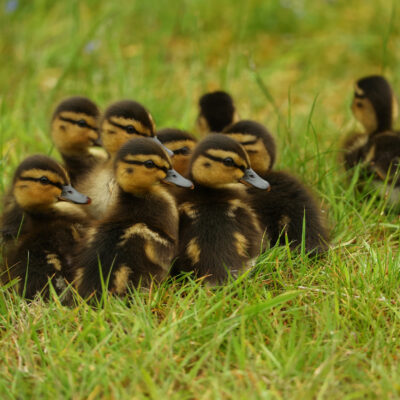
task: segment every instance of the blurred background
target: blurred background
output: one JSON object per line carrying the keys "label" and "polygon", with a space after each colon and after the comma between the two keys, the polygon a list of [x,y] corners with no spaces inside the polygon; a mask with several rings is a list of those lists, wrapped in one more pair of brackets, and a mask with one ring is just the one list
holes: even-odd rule
{"label": "blurred background", "polygon": [[[241,118],[253,118],[263,123],[276,135],[279,147],[278,166],[290,169],[320,189],[323,178],[338,169],[336,151],[344,134],[354,128],[350,110],[353,83],[356,78],[370,74],[384,74],[397,90],[400,83],[400,27],[395,0],[328,0],[315,2],[311,0],[249,0],[243,1],[221,0],[161,0],[112,2],[100,0],[57,2],[50,0],[2,0],[0,10],[0,135],[1,169],[8,172],[26,155],[36,152],[52,153],[48,123],[57,101],[74,94],[86,95],[103,107],[120,98],[131,98],[143,103],[152,113],[158,128],[172,126],[194,131],[198,97],[207,90],[224,89],[233,94]],[[315,165],[323,162],[323,171]]]}

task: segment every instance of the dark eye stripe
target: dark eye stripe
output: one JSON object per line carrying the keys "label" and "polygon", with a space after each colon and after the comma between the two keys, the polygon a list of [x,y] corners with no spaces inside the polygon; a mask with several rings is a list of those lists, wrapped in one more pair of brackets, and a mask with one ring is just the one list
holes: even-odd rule
{"label": "dark eye stripe", "polygon": [[[79,125],[79,121],[81,120],[76,120],[60,116],[59,115],[60,120],[71,123],[75,125]],[[97,132],[98,130],[97,128],[90,125],[86,122],[86,127]]]}
{"label": "dark eye stripe", "polygon": [[135,133],[138,135],[148,137],[146,136],[149,136],[144,133],[138,131],[131,125],[129,125],[129,127],[132,127],[134,131],[135,132],[128,132],[128,126],[127,126],[122,125],[117,123],[110,120],[108,120],[110,124],[114,126],[124,130],[125,131],[130,134]]}
{"label": "dark eye stripe", "polygon": [[249,141],[245,142],[241,142],[241,145],[245,146],[248,145],[256,144],[258,141],[258,139],[256,139]]}
{"label": "dark eye stripe", "polygon": [[[131,160],[122,159],[122,161],[129,164],[138,165],[144,165],[145,163],[145,161],[141,161]],[[157,165],[153,160],[154,164],[154,168],[156,168],[165,172],[166,174],[168,170],[168,168]]]}
{"label": "dark eye stripe", "polygon": [[175,155],[179,155],[180,154],[185,155],[189,155],[191,153],[190,149],[186,148],[180,148],[182,149],[178,149],[173,151]]}
{"label": "dark eye stripe", "polygon": [[[41,182],[40,178],[26,177],[21,177],[18,179],[22,180],[27,181]],[[52,181],[48,179],[47,185],[48,184],[52,185],[56,187],[57,187],[62,190],[63,186],[61,183],[55,182]]]}
{"label": "dark eye stripe", "polygon": [[[223,163],[224,159],[222,158],[213,156],[207,153],[205,153],[204,156],[214,161],[220,162]],[[240,166],[233,161],[233,166],[239,169],[244,172],[246,168],[242,166]]]}

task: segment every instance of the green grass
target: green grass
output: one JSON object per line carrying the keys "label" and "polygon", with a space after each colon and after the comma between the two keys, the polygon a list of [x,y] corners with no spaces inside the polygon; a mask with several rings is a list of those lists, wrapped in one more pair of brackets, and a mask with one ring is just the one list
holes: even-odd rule
{"label": "green grass", "polygon": [[173,126],[194,130],[197,97],[208,89],[224,88],[233,94],[242,118],[252,118],[266,124],[277,137],[279,156],[277,168],[292,171],[311,187],[320,199],[328,219],[333,247],[321,260],[310,260],[283,247],[272,249],[261,256],[255,271],[224,287],[211,290],[196,282],[164,284],[149,291],[134,291],[131,300],[109,299],[101,309],[90,308],[81,300],[72,309],[61,306],[57,299],[48,303],[23,301],[5,287],[0,289],[0,398],[96,399],[100,398],[205,399],[311,399],[400,398],[399,334],[400,330],[400,232],[399,215],[385,212],[385,201],[358,193],[338,162],[341,137],[355,127],[350,110],[353,80],[363,75],[382,72],[400,90],[400,11],[396,1],[333,0],[316,2],[309,0],[263,1],[162,0],[109,2],[96,0],[60,2],[47,0],[21,1],[13,13],[5,13],[6,1],[0,1],[0,190],[3,194],[11,180],[14,168],[26,156],[39,151],[56,156],[49,137],[49,118],[56,102],[73,93],[91,97],[103,107],[120,98],[135,98],[151,110],[158,127]]}

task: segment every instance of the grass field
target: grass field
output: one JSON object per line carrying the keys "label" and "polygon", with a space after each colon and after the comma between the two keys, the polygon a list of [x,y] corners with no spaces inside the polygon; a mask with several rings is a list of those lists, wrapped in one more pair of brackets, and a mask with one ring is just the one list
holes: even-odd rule
{"label": "grass field", "polygon": [[134,293],[130,301],[111,299],[100,309],[91,308],[80,300],[75,308],[65,308],[58,301],[26,303],[5,288],[0,288],[0,399],[168,399],[313,399],[400,398],[400,227],[398,214],[385,212],[385,201],[353,192],[355,181],[350,183],[338,161],[341,138],[356,127],[350,112],[353,80],[366,74],[383,73],[398,91],[400,87],[400,8],[395,0],[330,0],[316,2],[309,0],[233,0],[68,1],[0,1],[0,193],[4,193],[10,182],[14,168],[26,155],[41,152],[59,157],[52,149],[49,133],[49,118],[56,102],[71,94],[87,95],[103,106],[121,98],[135,98],[150,109],[158,127],[175,126],[193,131],[198,97],[207,90],[221,88],[233,93],[241,118],[251,118],[266,124],[277,138],[279,153],[277,169],[290,170],[315,190],[328,217],[333,247],[321,260],[311,260],[284,247],[271,249],[261,256],[255,271],[224,287],[210,290],[195,282],[164,284],[158,288]]}

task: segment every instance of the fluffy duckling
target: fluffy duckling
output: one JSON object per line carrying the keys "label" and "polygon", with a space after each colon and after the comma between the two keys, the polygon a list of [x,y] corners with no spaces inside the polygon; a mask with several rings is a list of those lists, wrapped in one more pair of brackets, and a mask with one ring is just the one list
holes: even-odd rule
{"label": "fluffy duckling", "polygon": [[172,169],[171,161],[162,147],[148,138],[139,138],[128,141],[116,154],[114,164],[114,171],[117,184],[117,196],[115,204],[111,207],[105,218],[95,225],[86,245],[79,254],[76,263],[79,267],[75,273],[75,282],[78,290],[84,298],[94,292],[101,293],[103,279],[112,293],[123,295],[129,286],[149,285],[152,279],[160,281],[166,277],[173,257],[175,255],[178,236],[178,213],[175,201],[161,182],[166,182],[185,187],[192,187],[192,182],[184,178]]}
{"label": "fluffy duckling", "polygon": [[363,125],[365,132],[352,134],[346,139],[343,146],[344,152],[344,162],[346,170],[352,168],[358,163],[364,161],[366,154],[368,153],[371,142],[375,136],[384,132],[393,131],[393,122],[397,117],[397,101],[391,88],[386,79],[381,76],[369,76],[356,81],[354,92],[354,98],[351,107],[353,114],[358,121]]}
{"label": "fluffy duckling", "polygon": [[93,146],[100,146],[98,125],[100,116],[100,111],[96,104],[88,98],[76,96],[68,98],[63,101],[58,105],[53,114],[51,124],[51,136],[56,148],[60,153],[63,159],[65,167],[70,177],[71,181],[74,185],[89,171],[98,163],[104,161],[107,157],[104,151],[98,147]]}
{"label": "fluffy duckling", "polygon": [[[140,103],[129,100],[123,100],[110,105],[105,112],[100,126],[101,132],[101,138],[103,146],[109,155],[109,159],[95,168],[80,182],[77,188],[85,192],[91,197],[92,201],[91,205],[87,209],[91,217],[98,219],[103,217],[109,205],[114,201],[116,192],[116,184],[113,169],[114,157],[123,144],[133,138],[147,137],[159,144],[161,144],[155,134],[155,126],[151,115]],[[174,154],[169,150],[164,148],[170,156]]]}
{"label": "fluffy duckling", "polygon": [[202,96],[199,101],[199,114],[197,120],[197,127],[200,132],[204,134],[211,132],[222,132],[223,129],[229,125],[239,120],[232,97],[227,93],[223,91],[215,91],[213,92],[207,93]]}
{"label": "fluffy duckling", "polygon": [[183,175],[187,173],[191,155],[193,150],[197,143],[197,139],[189,133],[178,129],[166,128],[158,131],[157,134],[158,137],[161,142],[174,153],[174,157],[172,159],[174,169],[179,173]]}
{"label": "fluffy duckling", "polygon": [[194,150],[189,169],[189,177],[195,184],[194,190],[182,192],[178,195],[178,200],[180,216],[178,257],[173,267],[173,275],[183,271],[194,271],[197,276],[204,277],[212,285],[222,283],[227,280],[230,275],[234,277],[241,271],[249,267],[262,249],[262,231],[256,216],[248,204],[248,198],[246,192],[237,187],[239,182],[251,185],[259,189],[267,189],[269,184],[258,176],[250,167],[249,158],[242,146],[228,137],[221,134],[212,134],[203,139]]}
{"label": "fluffy duckling", "polygon": [[43,155],[36,155],[27,158],[20,164],[15,173],[11,189],[5,199],[4,210],[2,218],[2,233],[5,246],[4,269],[2,273],[2,280],[7,282],[18,278],[17,292],[31,300],[37,293],[43,293],[46,298],[49,294],[48,281],[51,280],[57,292],[61,293],[66,287],[65,280],[68,276],[74,248],[80,239],[80,234],[83,227],[87,222],[84,214],[79,207],[61,201],[68,201],[79,204],[86,204],[91,201],[88,197],[78,192],[70,185],[70,181],[66,172],[57,162]]}
{"label": "fluffy duckling", "polygon": [[291,248],[296,248],[301,244],[304,218],[305,216],[305,251],[310,252],[320,252],[327,249],[328,236],[325,229],[321,212],[314,197],[302,183],[288,173],[280,171],[274,171],[270,169],[275,159],[275,144],[271,135],[261,124],[251,121],[243,121],[232,125],[225,130],[225,134],[243,145],[249,156],[251,164],[256,173],[271,184],[271,190],[267,192],[249,188],[248,192],[251,196],[251,205],[258,215],[263,229],[265,229],[271,245],[284,245],[286,232]]}

